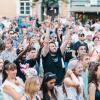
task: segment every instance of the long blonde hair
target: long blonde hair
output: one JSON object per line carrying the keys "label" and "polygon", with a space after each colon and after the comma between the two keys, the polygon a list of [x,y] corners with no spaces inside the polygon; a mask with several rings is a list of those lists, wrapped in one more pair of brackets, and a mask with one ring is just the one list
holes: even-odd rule
{"label": "long blonde hair", "polygon": [[25,82],[25,93],[28,93],[31,98],[37,91],[38,91],[36,87],[37,85],[37,80],[39,80],[38,77],[30,77],[32,78],[28,78]]}

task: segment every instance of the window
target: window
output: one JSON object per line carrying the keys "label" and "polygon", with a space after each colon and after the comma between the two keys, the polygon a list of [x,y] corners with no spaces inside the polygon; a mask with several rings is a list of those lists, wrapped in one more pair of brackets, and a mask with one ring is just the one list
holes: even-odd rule
{"label": "window", "polygon": [[[16,6],[19,6],[17,7],[18,8],[17,10],[19,11],[17,11],[19,16],[28,16],[28,15],[32,15],[32,7],[31,6],[32,5],[32,0],[18,0],[19,2],[18,3],[19,5]],[[18,7],[19,7],[19,8]]]}

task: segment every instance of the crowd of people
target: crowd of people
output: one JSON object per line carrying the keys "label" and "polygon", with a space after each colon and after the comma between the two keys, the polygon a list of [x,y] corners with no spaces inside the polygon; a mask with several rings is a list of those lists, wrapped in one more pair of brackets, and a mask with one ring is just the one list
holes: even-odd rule
{"label": "crowd of people", "polygon": [[40,22],[37,17],[33,17],[27,16],[29,17],[8,18],[4,17],[0,18],[0,100],[100,100],[100,61],[100,19],[89,19],[83,24],[80,19],[76,19],[72,17],[69,19],[60,16],[56,17],[52,21],[50,16],[46,16],[44,21]]}

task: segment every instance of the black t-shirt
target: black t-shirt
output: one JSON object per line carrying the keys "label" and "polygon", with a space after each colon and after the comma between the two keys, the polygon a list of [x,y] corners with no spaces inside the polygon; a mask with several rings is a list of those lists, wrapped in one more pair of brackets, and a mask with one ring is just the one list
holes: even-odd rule
{"label": "black t-shirt", "polygon": [[69,48],[68,46],[66,52],[65,50],[64,60],[65,62],[69,62],[69,60],[73,58],[72,54],[73,50],[73,45],[75,44],[71,43]]}
{"label": "black t-shirt", "polygon": [[20,63],[23,64],[26,62],[23,60],[15,60],[14,63],[16,64],[17,68],[17,76],[18,76],[25,82],[26,79],[24,73],[22,73],[22,71],[20,69]]}
{"label": "black t-shirt", "polygon": [[69,62],[69,60],[73,58],[72,53],[72,51],[66,51],[65,54],[64,60],[65,62]]}
{"label": "black t-shirt", "polygon": [[64,77],[65,73],[65,69],[63,68],[62,67],[62,60],[61,62],[62,55],[60,49],[58,49],[56,54],[54,55],[56,56],[52,56],[49,52],[46,56],[47,57],[43,57],[43,63],[44,73],[48,72],[52,72],[52,73],[56,74],[57,78],[56,83],[58,85],[60,85]]}
{"label": "black t-shirt", "polygon": [[36,63],[36,59],[28,59],[30,60],[26,60],[25,63],[28,63],[30,67],[30,68],[34,67]]}

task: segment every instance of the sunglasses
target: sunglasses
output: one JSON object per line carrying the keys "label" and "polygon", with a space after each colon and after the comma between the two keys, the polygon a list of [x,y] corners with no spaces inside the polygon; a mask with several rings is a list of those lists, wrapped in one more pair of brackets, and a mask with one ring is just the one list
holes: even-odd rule
{"label": "sunglasses", "polygon": [[79,34],[79,37],[84,37],[86,35],[82,34]]}

